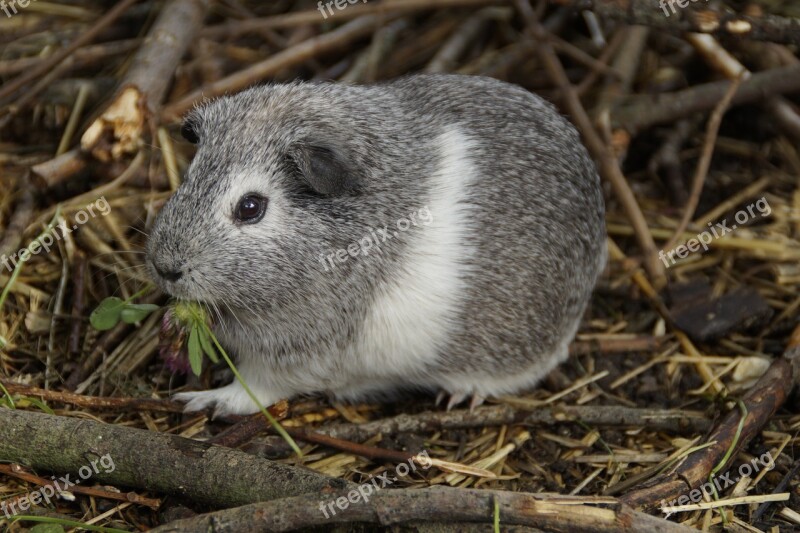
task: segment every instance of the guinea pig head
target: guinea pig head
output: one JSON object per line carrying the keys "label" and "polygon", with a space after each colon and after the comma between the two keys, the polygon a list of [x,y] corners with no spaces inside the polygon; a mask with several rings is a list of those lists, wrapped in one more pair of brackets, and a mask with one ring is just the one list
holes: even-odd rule
{"label": "guinea pig head", "polygon": [[290,106],[274,102],[262,90],[215,101],[194,111],[185,121],[181,134],[197,146],[197,152],[181,185],[159,213],[147,242],[146,264],[152,278],[163,291],[179,299],[197,301],[220,307],[251,309],[289,302],[316,288],[322,267],[316,257],[337,243],[336,220],[348,219],[349,199],[358,195],[360,178],[343,142],[338,142],[335,129],[309,119]]}

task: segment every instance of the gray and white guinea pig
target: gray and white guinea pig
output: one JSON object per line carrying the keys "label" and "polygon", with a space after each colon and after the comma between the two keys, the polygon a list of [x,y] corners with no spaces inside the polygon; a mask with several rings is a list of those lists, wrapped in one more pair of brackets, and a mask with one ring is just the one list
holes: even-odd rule
{"label": "gray and white guinea pig", "polygon": [[[211,102],[191,112],[183,132],[199,146],[184,182],[160,212],[147,245],[147,266],[159,287],[174,297],[204,303],[215,317],[214,331],[259,400],[266,405],[301,394],[325,393],[347,401],[414,387],[450,395],[450,406],[472,397],[473,406],[485,397],[529,389],[565,358],[606,258],[603,200],[597,171],[574,129],[552,106],[523,88],[488,78],[452,75],[418,75],[370,86],[299,82],[262,86]],[[237,381],[217,390],[177,394],[190,412],[214,406],[216,415],[252,413],[258,410]]]}

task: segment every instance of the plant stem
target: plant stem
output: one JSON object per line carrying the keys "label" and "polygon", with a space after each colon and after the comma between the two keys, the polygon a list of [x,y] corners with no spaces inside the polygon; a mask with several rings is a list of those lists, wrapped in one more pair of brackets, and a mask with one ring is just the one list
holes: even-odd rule
{"label": "plant stem", "polygon": [[267,410],[256,397],[249,387],[228,355],[206,323],[203,320],[202,324],[212,339],[216,348],[221,354],[226,363],[251,399],[259,408],[262,413],[280,436],[287,442],[299,457],[303,456],[302,452],[297,444],[281,425]]}
{"label": "plant stem", "polygon": [[134,294],[123,302],[127,304],[136,299],[146,294],[152,290],[153,289],[153,285],[148,284],[141,290]]}

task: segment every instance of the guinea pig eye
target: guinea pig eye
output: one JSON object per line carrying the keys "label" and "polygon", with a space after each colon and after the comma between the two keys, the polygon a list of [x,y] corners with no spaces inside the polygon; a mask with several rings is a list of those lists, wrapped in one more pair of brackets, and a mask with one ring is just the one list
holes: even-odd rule
{"label": "guinea pig eye", "polygon": [[192,122],[187,120],[182,125],[181,130],[181,134],[183,138],[193,144],[197,144],[199,141],[199,137]]}
{"label": "guinea pig eye", "polygon": [[260,221],[263,217],[268,203],[267,199],[261,196],[254,194],[247,194],[240,199],[235,209],[234,215],[237,222],[254,223]]}

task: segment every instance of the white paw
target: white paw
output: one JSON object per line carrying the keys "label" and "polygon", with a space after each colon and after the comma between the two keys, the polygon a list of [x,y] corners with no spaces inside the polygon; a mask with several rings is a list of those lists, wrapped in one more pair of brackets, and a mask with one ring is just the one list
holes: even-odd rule
{"label": "white paw", "polygon": [[[173,396],[176,401],[185,402],[184,412],[202,411],[214,406],[213,418],[229,415],[247,415],[259,411],[260,406],[256,405],[237,380],[226,386],[218,389],[204,391],[179,393]],[[279,398],[259,390],[253,389],[255,396],[263,406],[268,406],[276,402]]]}
{"label": "white paw", "polygon": [[470,412],[484,403],[485,397],[476,393],[456,392],[450,393],[445,390],[441,390],[437,395],[435,403],[438,406],[447,398],[448,394],[450,395],[446,406],[446,410],[449,411],[458,405],[462,403],[468,398],[470,398],[469,408]]}

